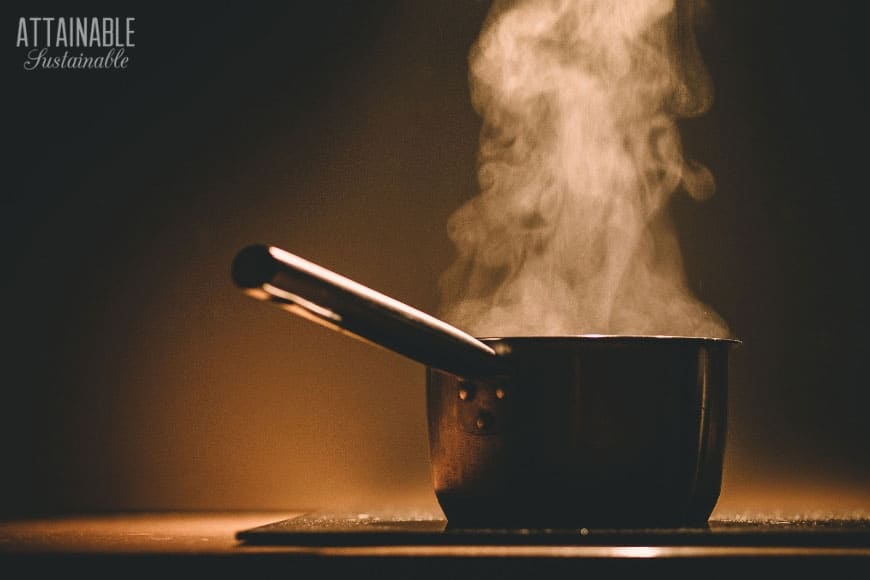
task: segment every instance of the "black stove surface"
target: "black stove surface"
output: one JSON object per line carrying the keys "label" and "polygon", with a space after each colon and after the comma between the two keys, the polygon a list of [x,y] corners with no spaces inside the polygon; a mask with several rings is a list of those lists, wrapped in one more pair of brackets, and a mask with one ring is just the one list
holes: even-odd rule
{"label": "black stove surface", "polygon": [[732,547],[857,548],[870,554],[870,517],[793,518],[745,517],[710,520],[707,527],[697,528],[468,528],[452,526],[445,520],[425,515],[352,513],[348,514],[313,512],[238,532],[236,538],[247,544],[257,545],[326,547],[381,546],[590,546]]}

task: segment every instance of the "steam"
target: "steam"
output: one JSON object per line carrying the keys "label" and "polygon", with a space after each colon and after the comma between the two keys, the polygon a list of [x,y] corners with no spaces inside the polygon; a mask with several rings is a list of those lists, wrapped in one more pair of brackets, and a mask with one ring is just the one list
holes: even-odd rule
{"label": "steam", "polygon": [[708,169],[684,158],[675,119],[704,113],[712,101],[712,89],[691,30],[699,7],[670,0],[496,0],[469,57],[472,101],[483,122],[478,156],[480,193],[452,214],[447,231],[457,250],[457,259],[442,276],[443,318],[475,335],[500,336],[603,333],[612,334],[671,334],[689,336],[728,336],[724,321],[692,295],[686,282],[679,245],[668,211],[668,200],[680,188],[699,201],[712,195],[715,183]]}

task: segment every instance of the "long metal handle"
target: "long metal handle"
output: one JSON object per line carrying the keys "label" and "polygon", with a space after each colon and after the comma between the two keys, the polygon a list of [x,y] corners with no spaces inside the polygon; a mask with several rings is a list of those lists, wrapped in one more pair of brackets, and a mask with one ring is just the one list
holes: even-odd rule
{"label": "long metal handle", "polygon": [[505,372],[504,363],[493,348],[461,330],[410,306],[275,246],[254,245],[240,250],[232,264],[233,281],[249,296],[275,304],[288,311],[343,333],[401,354],[421,363],[461,376],[478,376]]}

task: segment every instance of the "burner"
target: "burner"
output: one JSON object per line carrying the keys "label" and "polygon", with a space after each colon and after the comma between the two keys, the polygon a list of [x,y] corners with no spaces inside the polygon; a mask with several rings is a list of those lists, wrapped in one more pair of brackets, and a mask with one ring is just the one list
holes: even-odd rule
{"label": "burner", "polygon": [[313,512],[238,532],[236,538],[247,544],[321,547],[330,546],[443,545],[619,546],[794,547],[870,547],[870,519],[744,519],[710,520],[707,527],[695,528],[483,528],[452,527],[446,520],[426,516],[402,514],[381,515],[364,513],[346,514]]}

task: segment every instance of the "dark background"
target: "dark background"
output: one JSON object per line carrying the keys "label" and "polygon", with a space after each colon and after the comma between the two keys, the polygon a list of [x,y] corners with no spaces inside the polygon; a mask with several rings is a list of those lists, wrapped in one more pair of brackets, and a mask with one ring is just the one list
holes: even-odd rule
{"label": "dark background", "polygon": [[[0,374],[0,514],[102,509],[273,508],[356,506],[436,508],[429,482],[422,367],[397,355],[349,339],[246,298],[230,283],[229,266],[237,250],[253,241],[277,244],[429,312],[438,309],[437,279],[453,258],[445,224],[450,213],[476,192],[475,159],[479,122],[469,101],[466,58],[488,8],[486,1],[449,2],[309,2],[273,7],[195,10],[184,5],[3,4],[3,77],[2,292],[4,343]],[[866,227],[867,37],[859,3],[717,0],[698,39],[717,94],[708,114],[681,124],[685,150],[712,170],[719,187],[714,198],[700,203],[679,196],[673,201],[690,281],[697,294],[724,317],[744,344],[733,355],[726,471],[719,511],[870,511],[870,397],[865,373],[868,351]],[[136,34],[128,71],[23,71],[24,50],[13,47],[18,16],[136,16]]]}

